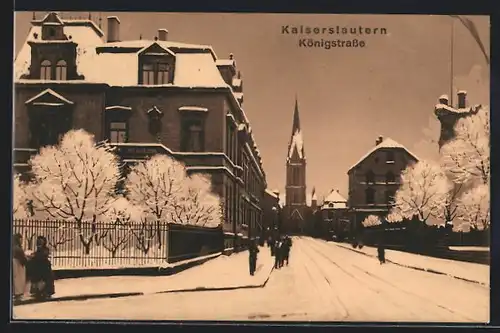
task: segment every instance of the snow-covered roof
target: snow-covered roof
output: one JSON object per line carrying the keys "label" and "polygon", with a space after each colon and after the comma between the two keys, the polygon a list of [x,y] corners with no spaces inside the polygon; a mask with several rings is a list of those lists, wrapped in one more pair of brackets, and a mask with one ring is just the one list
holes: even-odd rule
{"label": "snow-covered roof", "polygon": [[278,196],[275,192],[275,190],[266,189],[265,192],[271,196],[275,198],[278,198]]}
{"label": "snow-covered roof", "polygon": [[291,158],[293,154],[295,149],[297,150],[299,157],[299,158],[303,158],[303,140],[302,133],[300,129],[296,130],[291,140],[290,148],[288,153],[288,157]]}
{"label": "snow-covered roof", "polygon": [[132,109],[132,108],[128,106],[116,105],[111,105],[113,106],[108,106],[104,109],[107,111],[120,110],[127,111],[131,111]]}
{"label": "snow-covered roof", "polygon": [[340,203],[347,202],[347,199],[346,199],[340,194],[338,190],[332,189],[329,194],[325,197],[324,202],[327,203],[331,202],[334,203]]}
{"label": "snow-covered roof", "polygon": [[360,164],[362,162],[371,155],[371,154],[380,149],[403,149],[410,155],[415,159],[418,161],[419,159],[418,157],[406,148],[406,147],[390,138],[384,138],[382,142],[375,146],[362,157],[354,164],[349,168],[349,171]]}
{"label": "snow-covered roof", "polygon": [[[165,85],[190,88],[224,88],[229,87],[224,81],[216,65],[213,52],[209,46],[160,41],[149,41],[145,40],[110,43],[104,43],[99,35],[88,25],[64,26],[65,35],[72,36],[72,41],[78,44],[77,49],[77,59],[78,73],[85,76],[85,83],[101,83],[113,86],[138,86],[138,52],[156,43],[163,48],[188,48],[198,50],[198,53],[175,53],[176,61],[173,84]],[[31,60],[31,49],[27,41],[35,41],[33,34],[41,35],[41,26],[33,26],[14,63],[14,79],[18,82],[23,74],[27,74]],[[106,48],[120,48],[125,49],[129,52],[106,52]]]}
{"label": "snow-covered roof", "polygon": [[220,59],[216,61],[217,66],[235,66],[235,60],[233,59]]}
{"label": "snow-covered roof", "polygon": [[233,78],[232,83],[233,86],[236,87],[240,87],[242,82],[242,80],[238,78]]}

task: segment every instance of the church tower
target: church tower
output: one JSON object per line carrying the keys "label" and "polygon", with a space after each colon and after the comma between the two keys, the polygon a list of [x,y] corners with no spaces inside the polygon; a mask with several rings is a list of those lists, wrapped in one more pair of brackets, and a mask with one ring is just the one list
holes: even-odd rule
{"label": "church tower", "polygon": [[307,212],[306,197],[306,160],[304,150],[303,136],[300,125],[298,102],[296,97],[293,119],[292,131],[287,153],[286,164],[286,187],[285,210],[286,214],[284,224],[286,231],[294,233],[303,232],[306,226],[306,216]]}

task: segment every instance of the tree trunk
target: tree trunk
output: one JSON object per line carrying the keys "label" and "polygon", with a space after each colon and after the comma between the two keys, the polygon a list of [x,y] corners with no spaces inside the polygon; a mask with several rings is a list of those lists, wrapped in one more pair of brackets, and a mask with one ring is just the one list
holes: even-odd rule
{"label": "tree trunk", "polygon": [[156,229],[158,245],[158,249],[161,249],[162,245],[162,236],[160,230],[160,222],[158,219],[156,222]]}
{"label": "tree trunk", "polygon": [[82,234],[81,235],[80,233],[79,238],[81,242],[84,247],[85,254],[88,255],[90,254],[90,247],[92,243],[93,238],[91,237],[88,242],[87,242]]}

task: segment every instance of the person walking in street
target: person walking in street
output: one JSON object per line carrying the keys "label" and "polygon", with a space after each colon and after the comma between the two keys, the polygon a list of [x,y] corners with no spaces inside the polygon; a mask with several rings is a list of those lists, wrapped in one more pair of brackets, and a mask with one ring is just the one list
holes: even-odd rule
{"label": "person walking in street", "polygon": [[47,245],[47,239],[43,236],[38,236],[36,242],[37,248],[28,263],[28,268],[31,285],[30,291],[33,297],[40,299],[50,298],[55,292],[53,273],[49,257],[50,255],[50,251]]}
{"label": "person walking in street", "polygon": [[13,251],[12,274],[13,274],[12,278],[13,292],[14,302],[17,302],[21,300],[25,292],[26,286],[26,272],[27,258],[22,247],[22,235],[18,233],[13,236]]}
{"label": "person walking in street", "polygon": [[274,268],[277,269],[281,268],[282,264],[282,246],[283,244],[280,238],[278,238],[275,242],[274,250],[275,258],[275,263]]}
{"label": "person walking in street", "polygon": [[378,259],[381,265],[385,263],[385,247],[383,243],[384,242],[379,242],[378,246],[377,247]]}
{"label": "person walking in street", "polygon": [[259,251],[256,240],[252,240],[252,241],[249,248],[249,266],[250,274],[252,277],[255,273],[257,260],[257,254]]}
{"label": "person walking in street", "polygon": [[286,262],[287,267],[289,264],[289,260],[290,252],[292,244],[291,238],[287,235],[286,235],[284,240],[283,247],[283,261]]}

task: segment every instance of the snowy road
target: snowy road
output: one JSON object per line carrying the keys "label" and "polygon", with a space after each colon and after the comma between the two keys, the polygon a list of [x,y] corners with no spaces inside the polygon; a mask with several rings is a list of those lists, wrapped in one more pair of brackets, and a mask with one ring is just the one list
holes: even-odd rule
{"label": "snowy road", "polygon": [[382,321],[417,322],[421,321],[444,322],[487,322],[489,317],[489,291],[487,287],[441,275],[418,271],[391,264],[381,265],[374,259],[324,241],[307,238],[295,239],[291,254],[290,266],[274,271],[265,288],[226,291],[161,294],[122,298],[81,301],[71,301],[19,306],[14,308],[14,319],[53,319],[158,320],[206,320],[333,321]]}

